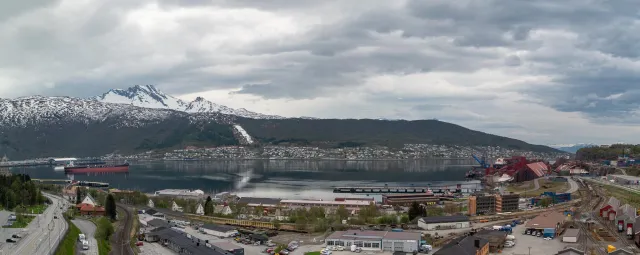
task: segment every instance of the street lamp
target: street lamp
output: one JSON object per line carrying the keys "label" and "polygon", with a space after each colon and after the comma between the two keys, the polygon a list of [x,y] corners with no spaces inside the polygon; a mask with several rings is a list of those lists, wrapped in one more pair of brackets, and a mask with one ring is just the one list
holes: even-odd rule
{"label": "street lamp", "polygon": [[531,252],[530,251],[532,247],[528,247],[529,251],[529,255],[531,255]]}

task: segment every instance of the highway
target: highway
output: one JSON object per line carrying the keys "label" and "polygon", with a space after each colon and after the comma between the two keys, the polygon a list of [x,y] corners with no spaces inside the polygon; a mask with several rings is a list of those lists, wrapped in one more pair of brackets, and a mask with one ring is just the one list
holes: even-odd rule
{"label": "highway", "polygon": [[[48,198],[51,199],[52,203],[45,211],[43,214],[33,219],[26,229],[27,234],[15,245],[7,247],[8,249],[8,254],[17,254],[46,255],[55,252],[57,241],[58,239],[62,239],[68,226],[62,215],[63,210],[59,207],[67,208],[67,202],[60,197],[45,193],[42,194]],[[54,220],[54,215],[58,217]]]}

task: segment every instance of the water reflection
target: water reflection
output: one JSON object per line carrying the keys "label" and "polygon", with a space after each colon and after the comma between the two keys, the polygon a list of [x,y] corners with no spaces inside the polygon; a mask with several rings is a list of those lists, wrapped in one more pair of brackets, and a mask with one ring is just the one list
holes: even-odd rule
{"label": "water reflection", "polygon": [[[227,191],[232,191],[244,195],[270,197],[308,198],[331,198],[337,196],[351,196],[347,194],[333,194],[331,187],[355,185],[408,185],[425,186],[429,184],[448,184],[464,183],[470,188],[475,188],[477,184],[464,181],[464,174],[474,162],[467,160],[432,159],[434,160],[257,160],[179,161],[133,162],[127,175],[117,174],[75,175],[74,179],[78,180],[108,182],[114,188],[139,190],[145,192],[171,188],[178,189],[200,189],[209,193]],[[51,179],[65,179],[64,172],[56,171],[49,167],[36,167],[34,168],[21,168],[12,170],[28,173],[34,178]]]}

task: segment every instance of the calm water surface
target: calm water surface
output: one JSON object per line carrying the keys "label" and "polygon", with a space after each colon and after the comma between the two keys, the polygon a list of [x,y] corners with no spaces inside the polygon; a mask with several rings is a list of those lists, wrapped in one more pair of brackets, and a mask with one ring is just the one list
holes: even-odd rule
{"label": "calm water surface", "polygon": [[[108,182],[113,188],[138,190],[149,193],[162,189],[200,189],[210,193],[229,191],[244,196],[270,197],[294,199],[331,199],[335,197],[362,196],[367,195],[336,194],[332,193],[332,187],[341,186],[408,185],[422,186],[433,185],[447,185],[464,184],[463,188],[477,188],[477,182],[466,182],[463,175],[473,165],[472,161],[462,160],[429,159],[431,160],[402,160],[398,161],[380,160],[373,161],[327,160],[316,161],[308,160],[259,160],[209,161],[166,161],[133,163],[129,173],[124,174],[74,175],[73,179],[80,180]],[[12,168],[13,173],[28,173],[32,178],[49,179],[66,179],[70,177],[65,175],[63,171],[56,171],[50,167],[33,167],[29,168]]]}

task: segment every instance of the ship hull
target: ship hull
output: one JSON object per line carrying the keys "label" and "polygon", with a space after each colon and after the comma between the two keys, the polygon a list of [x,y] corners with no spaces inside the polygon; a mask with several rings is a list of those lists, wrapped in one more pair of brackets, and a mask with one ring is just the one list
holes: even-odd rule
{"label": "ship hull", "polygon": [[129,165],[127,164],[125,165],[119,165],[111,166],[107,165],[93,166],[81,166],[65,167],[64,171],[67,173],[119,173],[128,172],[129,170]]}

